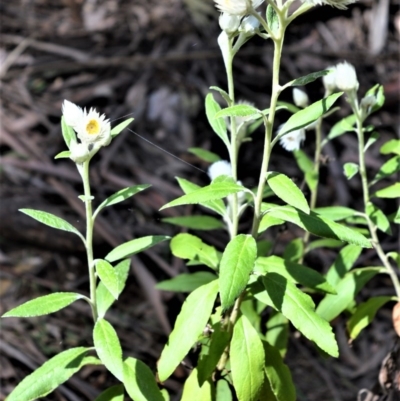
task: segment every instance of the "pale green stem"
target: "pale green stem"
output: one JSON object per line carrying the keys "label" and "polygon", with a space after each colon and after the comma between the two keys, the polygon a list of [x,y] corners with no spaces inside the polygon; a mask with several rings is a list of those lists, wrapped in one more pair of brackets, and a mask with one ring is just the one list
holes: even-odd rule
{"label": "pale green stem", "polygon": [[279,38],[275,38],[274,43],[273,75],[272,78],[272,89],[270,105],[270,110],[267,121],[265,121],[265,134],[263,156],[262,164],[260,172],[259,181],[257,192],[255,199],[252,229],[251,233],[254,238],[257,238],[259,225],[261,220],[261,207],[268,169],[271,151],[272,148],[271,143],[273,132],[274,121],[278,98],[280,93],[279,77],[281,57],[284,38],[285,28],[281,23],[281,30]]}
{"label": "pale green stem", "polygon": [[400,299],[400,283],[395,270],[390,263],[386,255],[381,246],[377,233],[377,228],[367,213],[367,206],[370,201],[370,197],[365,160],[365,153],[364,151],[365,143],[363,125],[363,120],[359,111],[358,104],[352,104],[357,120],[357,128],[359,159],[359,171],[361,178],[365,212],[365,216],[369,229],[372,240],[372,243],[381,261],[390,277],[398,299]]}
{"label": "pale green stem", "polygon": [[90,186],[89,173],[89,160],[83,163],[81,173],[82,178],[83,182],[84,194],[84,198],[86,214],[86,248],[88,268],[89,279],[90,287],[90,295],[92,314],[94,322],[96,322],[98,317],[97,305],[96,296],[96,284],[97,280],[96,278],[94,262],[93,255],[93,228],[94,224],[92,206],[92,199]]}
{"label": "pale green stem", "polygon": [[[314,173],[316,174],[316,178],[315,187],[311,189],[310,202],[310,208],[311,210],[315,209],[317,203],[317,199],[319,182],[319,177],[321,156],[322,146],[321,147],[322,139],[322,118],[320,118],[315,128],[315,142],[314,165]],[[310,232],[306,231],[303,238],[304,247],[306,247],[310,237]]]}

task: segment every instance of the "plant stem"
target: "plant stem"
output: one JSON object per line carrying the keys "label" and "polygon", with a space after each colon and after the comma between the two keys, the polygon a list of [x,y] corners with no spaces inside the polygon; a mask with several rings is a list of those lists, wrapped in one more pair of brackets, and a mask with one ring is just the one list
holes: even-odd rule
{"label": "plant stem", "polygon": [[359,171],[361,178],[365,212],[365,216],[369,229],[372,240],[372,243],[380,259],[387,271],[390,277],[398,299],[400,299],[400,282],[395,270],[390,263],[381,246],[377,233],[377,227],[371,219],[367,212],[367,207],[370,202],[370,198],[367,173],[366,169],[364,148],[365,144],[363,125],[363,120],[358,110],[358,105],[352,104],[357,120],[357,128],[359,159]]}
{"label": "plant stem", "polygon": [[96,287],[97,281],[95,272],[95,268],[93,258],[93,229],[94,223],[93,218],[92,203],[92,199],[90,186],[89,173],[89,166],[90,160],[83,162],[81,173],[82,178],[83,182],[84,192],[84,198],[86,214],[86,248],[88,268],[89,279],[90,287],[90,295],[92,314],[94,322],[96,322],[98,317],[97,305],[96,298]]}

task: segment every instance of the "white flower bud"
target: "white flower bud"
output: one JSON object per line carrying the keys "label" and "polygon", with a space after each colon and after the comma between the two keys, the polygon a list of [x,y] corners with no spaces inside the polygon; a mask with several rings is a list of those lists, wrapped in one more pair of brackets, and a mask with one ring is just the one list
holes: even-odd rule
{"label": "white flower bud", "polygon": [[330,70],[330,72],[322,77],[324,88],[325,86],[325,91],[329,94],[333,93],[336,89],[336,67],[332,66],[329,67],[325,69]]}
{"label": "white flower bud", "polygon": [[340,90],[346,92],[350,92],[357,91],[359,86],[356,73],[354,66],[346,62],[342,62],[344,63],[339,63],[336,67],[336,87]]}
{"label": "white flower bud", "polygon": [[239,31],[249,36],[254,35],[259,31],[260,23],[258,19],[252,15],[248,16],[246,16],[243,20],[240,26]]}
{"label": "white flower bud", "polygon": [[232,15],[243,16],[250,14],[251,11],[259,6],[265,0],[214,0],[217,9],[224,13],[228,13]]}
{"label": "white flower bud", "polygon": [[90,159],[92,155],[92,151],[90,151],[88,145],[83,143],[79,143],[75,141],[71,141],[70,146],[70,159],[74,161],[76,163],[81,164],[86,161]]}
{"label": "white flower bud", "polygon": [[364,110],[367,115],[375,104],[376,104],[377,100],[376,96],[372,95],[368,95],[361,100],[360,105],[361,109]]}
{"label": "white flower bud", "polygon": [[297,88],[293,88],[293,97],[295,105],[299,107],[304,108],[308,106],[309,104],[309,99],[307,93]]}
{"label": "white flower bud", "polygon": [[222,30],[229,34],[229,33],[233,33],[237,32],[240,24],[240,17],[236,15],[232,15],[224,12],[220,15],[219,19],[219,23],[221,30]]}
{"label": "white flower bud", "polygon": [[228,161],[222,160],[220,160],[210,165],[208,169],[208,174],[212,182],[215,178],[216,178],[222,175],[232,176],[232,169],[231,165]]}
{"label": "white flower bud", "polygon": [[305,140],[305,129],[298,129],[300,130],[295,130],[281,137],[279,141],[281,145],[285,150],[290,151],[299,150],[300,148],[301,143]]}

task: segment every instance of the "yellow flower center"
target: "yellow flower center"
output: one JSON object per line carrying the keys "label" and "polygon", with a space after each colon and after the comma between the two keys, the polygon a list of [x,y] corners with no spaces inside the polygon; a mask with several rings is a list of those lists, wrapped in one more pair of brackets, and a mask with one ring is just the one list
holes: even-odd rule
{"label": "yellow flower center", "polygon": [[97,134],[100,132],[100,126],[98,121],[93,119],[88,122],[86,126],[86,132],[91,135],[92,134],[96,135]]}

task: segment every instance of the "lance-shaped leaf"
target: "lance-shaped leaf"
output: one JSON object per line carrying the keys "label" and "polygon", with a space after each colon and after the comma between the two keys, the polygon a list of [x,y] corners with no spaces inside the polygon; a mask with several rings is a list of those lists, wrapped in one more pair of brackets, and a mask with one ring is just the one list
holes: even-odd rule
{"label": "lance-shaped leaf", "polygon": [[212,311],[218,291],[218,281],[216,280],[208,284],[202,286],[198,288],[189,295],[185,301],[175,323],[174,328],[169,337],[168,341],[163,350],[160,358],[158,362],[158,368],[159,378],[161,382],[165,381],[174,371],[187,354],[205,328]]}
{"label": "lance-shaped leaf", "polygon": [[303,128],[312,123],[327,112],[331,108],[335,102],[343,93],[339,92],[331,95],[324,99],[318,101],[303,109],[292,115],[280,130],[280,134],[284,134],[299,129]]}
{"label": "lance-shaped leaf", "polygon": [[[222,215],[222,217],[225,213],[226,207],[222,199],[218,199],[212,201],[199,203],[201,204],[200,205],[212,210],[218,214]],[[179,185],[185,194],[188,194],[193,192],[201,188],[200,186],[184,179],[177,177],[177,180]]]}
{"label": "lance-shaped leaf", "polygon": [[337,294],[327,294],[318,305],[316,312],[323,318],[328,321],[330,321],[337,317],[340,313],[344,311],[355,298],[358,293],[370,279],[380,272],[384,268],[370,268],[366,268],[354,269],[345,275],[343,279],[341,279],[335,287]]}
{"label": "lance-shaped leaf", "polygon": [[308,214],[310,211],[310,209],[307,201],[300,189],[296,186],[290,178],[283,174],[276,172],[270,172],[267,177],[267,181],[269,186],[275,194],[277,196],[281,199],[288,204],[297,208]]}
{"label": "lance-shaped leaf", "polygon": [[254,267],[254,263],[257,255],[257,247],[255,239],[250,235],[240,234],[232,239],[228,244],[224,252],[220,263],[219,278],[219,284],[222,308],[226,310],[231,307],[234,303],[236,299],[244,289],[249,279],[249,276]]}
{"label": "lance-shaped leaf", "polygon": [[376,225],[378,229],[385,233],[389,235],[392,233],[391,230],[390,223],[388,217],[384,214],[382,210],[377,207],[376,205],[371,202],[368,202],[366,206],[366,212],[370,218],[372,222]]}
{"label": "lance-shaped leaf", "polygon": [[[98,313],[99,318],[104,317],[107,311],[112,304],[115,300],[115,298],[110,292],[104,284],[104,283],[100,281],[96,289],[96,297]],[[118,296],[121,294],[125,286],[128,277],[130,265],[130,259],[125,259],[117,264],[114,268],[115,272],[117,276],[118,286]]]}
{"label": "lance-shaped leaf", "polygon": [[63,151],[59,153],[55,156],[54,155],[54,159],[69,158],[71,154],[71,152],[69,151]]}
{"label": "lance-shaped leaf", "polygon": [[262,342],[265,353],[265,371],[272,391],[278,400],[291,401],[296,401],[296,390],[293,382],[291,373],[289,368],[283,361],[278,349],[264,341]]}
{"label": "lance-shaped leaf", "polygon": [[2,317],[29,317],[46,315],[52,313],[56,312],[64,308],[79,299],[86,298],[82,295],[77,293],[65,292],[60,293],[55,293],[39,297],[35,299],[29,301],[5,313]]}
{"label": "lance-shaped leaf", "polygon": [[129,257],[142,251],[152,247],[166,240],[171,238],[167,236],[156,236],[148,236],[132,240],[118,246],[107,255],[105,259],[111,262],[121,259]]}
{"label": "lance-shaped leaf", "polygon": [[347,322],[347,328],[351,338],[354,340],[364,328],[368,326],[373,320],[378,310],[385,304],[390,301],[397,301],[396,297],[384,296],[378,296],[369,299],[365,302],[358,305],[354,313]]}
{"label": "lance-shaped leaf", "polygon": [[264,303],[274,308],[283,314],[304,336],[313,341],[323,350],[332,356],[338,357],[338,347],[330,324],[315,312],[315,306],[311,297],[300,290],[291,282],[281,275],[276,273],[268,273],[261,281],[266,291],[260,291],[255,293],[255,297]]}
{"label": "lance-shaped leaf", "polygon": [[171,251],[174,256],[184,259],[188,259],[192,261],[196,261],[214,269],[218,268],[219,258],[216,249],[212,246],[206,244],[199,238],[193,235],[185,233],[182,233],[175,236],[171,241],[170,245]]}
{"label": "lance-shaped leaf", "polygon": [[265,379],[264,372],[265,359],[263,345],[258,333],[246,317],[247,316],[241,315],[234,326],[230,349],[230,356],[232,380],[239,401],[257,401]]}
{"label": "lance-shaped leaf", "polygon": [[96,323],[93,332],[93,338],[96,351],[101,361],[112,374],[121,381],[123,381],[123,372],[122,349],[116,332],[109,322],[108,323],[105,319],[99,318]]}
{"label": "lance-shaped leaf", "polygon": [[352,115],[346,117],[341,120],[334,125],[331,129],[327,137],[323,140],[321,145],[322,147],[331,140],[342,135],[347,132],[351,132],[354,131],[354,126],[356,122],[356,117],[353,113]]}
{"label": "lance-shaped leaf", "polygon": [[327,238],[337,239],[346,242],[361,246],[365,248],[371,248],[372,246],[370,241],[360,233],[335,222],[320,216],[317,214],[311,211],[309,215],[290,206],[283,206],[269,209],[267,213],[271,214],[272,216],[292,223],[315,235]]}
{"label": "lance-shaped leaf", "polygon": [[209,123],[214,131],[221,139],[228,148],[229,146],[229,142],[225,120],[221,119],[216,119],[215,114],[221,110],[221,108],[214,98],[213,94],[209,93],[206,97],[205,102],[205,109],[207,118]]}
{"label": "lance-shaped leaf", "polygon": [[153,373],[147,365],[136,358],[128,357],[123,363],[124,383],[126,390],[131,398],[136,401],[165,401],[158,386]]}
{"label": "lance-shaped leaf", "polygon": [[339,206],[327,206],[329,207],[325,207],[315,208],[313,211],[322,217],[335,221],[343,220],[350,217],[353,217],[359,213],[355,210],[347,207]]}
{"label": "lance-shaped leaf", "polygon": [[213,163],[218,161],[222,159],[216,154],[210,151],[201,148],[193,147],[188,149],[189,152],[195,155],[202,160],[203,160],[209,163]]}
{"label": "lance-shaped leaf", "polygon": [[400,156],[395,156],[384,163],[379,170],[373,180],[370,184],[371,186],[373,185],[380,180],[384,178],[388,177],[397,172],[400,171]]}
{"label": "lance-shaped leaf", "polygon": [[324,76],[330,73],[330,70],[323,70],[315,72],[314,72],[296,79],[284,85],[285,87],[292,86],[304,86],[318,79],[319,78]]}
{"label": "lance-shaped leaf", "polygon": [[111,130],[111,137],[113,138],[116,136],[126,128],[134,119],[135,118],[130,118],[122,122],[116,126]]}
{"label": "lance-shaped leaf", "polygon": [[7,398],[7,401],[33,401],[46,396],[67,380],[78,371],[86,364],[91,362],[91,359],[86,360],[85,355],[91,348],[79,347],[64,351],[49,360],[20,382],[17,386]]}
{"label": "lance-shaped leaf", "polygon": [[96,401],[124,401],[124,387],[121,383],[120,385],[116,385],[109,388],[100,394],[95,400]]}
{"label": "lance-shaped leaf", "polygon": [[199,382],[198,377],[198,372],[197,368],[194,368],[189,376],[186,381],[184,385],[181,401],[213,401],[215,393],[214,385],[211,379],[208,380],[202,383]]}
{"label": "lance-shaped leaf", "polygon": [[279,312],[274,310],[271,314],[266,325],[267,329],[265,336],[265,340],[276,349],[278,350],[282,358],[284,358],[286,354],[288,345],[289,333],[289,322],[287,318],[283,314]]}
{"label": "lance-shaped leaf", "polygon": [[246,104],[237,104],[223,109],[216,113],[214,117],[215,119],[229,117],[249,117],[254,116],[254,118],[258,118],[262,111],[257,109],[253,106]]}
{"label": "lance-shaped leaf", "polygon": [[210,230],[221,229],[225,227],[225,224],[220,220],[211,216],[201,215],[196,216],[183,216],[164,218],[161,220],[164,222],[195,230]]}
{"label": "lance-shaped leaf", "polygon": [[254,272],[264,274],[273,272],[280,274],[292,282],[301,284],[309,288],[311,288],[325,292],[335,294],[336,292],[334,288],[321,274],[314,270],[303,265],[286,260],[277,256],[272,256],[268,257],[258,257],[255,263]]}
{"label": "lance-shaped leaf", "polygon": [[56,216],[50,213],[42,211],[30,209],[19,209],[19,211],[48,226],[61,230],[74,233],[80,237],[85,244],[85,240],[81,233],[73,226],[69,223],[63,219]]}
{"label": "lance-shaped leaf", "polygon": [[144,190],[150,187],[152,185],[148,185],[144,184],[140,185],[128,187],[120,190],[115,193],[109,197],[100,204],[96,210],[93,215],[94,219],[100,211],[106,207],[119,203],[125,200],[139,192]]}
{"label": "lance-shaped leaf", "polygon": [[159,282],[156,286],[157,289],[166,291],[183,292],[191,292],[199,287],[217,279],[216,275],[210,272],[201,271],[194,273],[184,273],[165,281]]}
{"label": "lance-shaped leaf", "polygon": [[113,296],[117,300],[120,292],[119,289],[118,275],[114,268],[111,264],[104,260],[96,260],[96,272],[100,279],[108,290]]}
{"label": "lance-shaped leaf", "polygon": [[400,182],[397,182],[387,187],[377,191],[372,195],[379,198],[400,198]]}
{"label": "lance-shaped leaf", "polygon": [[380,149],[380,153],[383,154],[395,154],[400,155],[400,139],[393,139],[388,141],[384,144],[382,146]]}
{"label": "lance-shaped leaf", "polygon": [[184,195],[179,198],[172,201],[163,206],[160,210],[167,208],[181,205],[192,204],[198,204],[210,201],[224,198],[229,195],[237,193],[242,191],[246,188],[236,183],[232,180],[229,180],[221,182],[213,182],[209,185],[201,188],[188,194]]}

